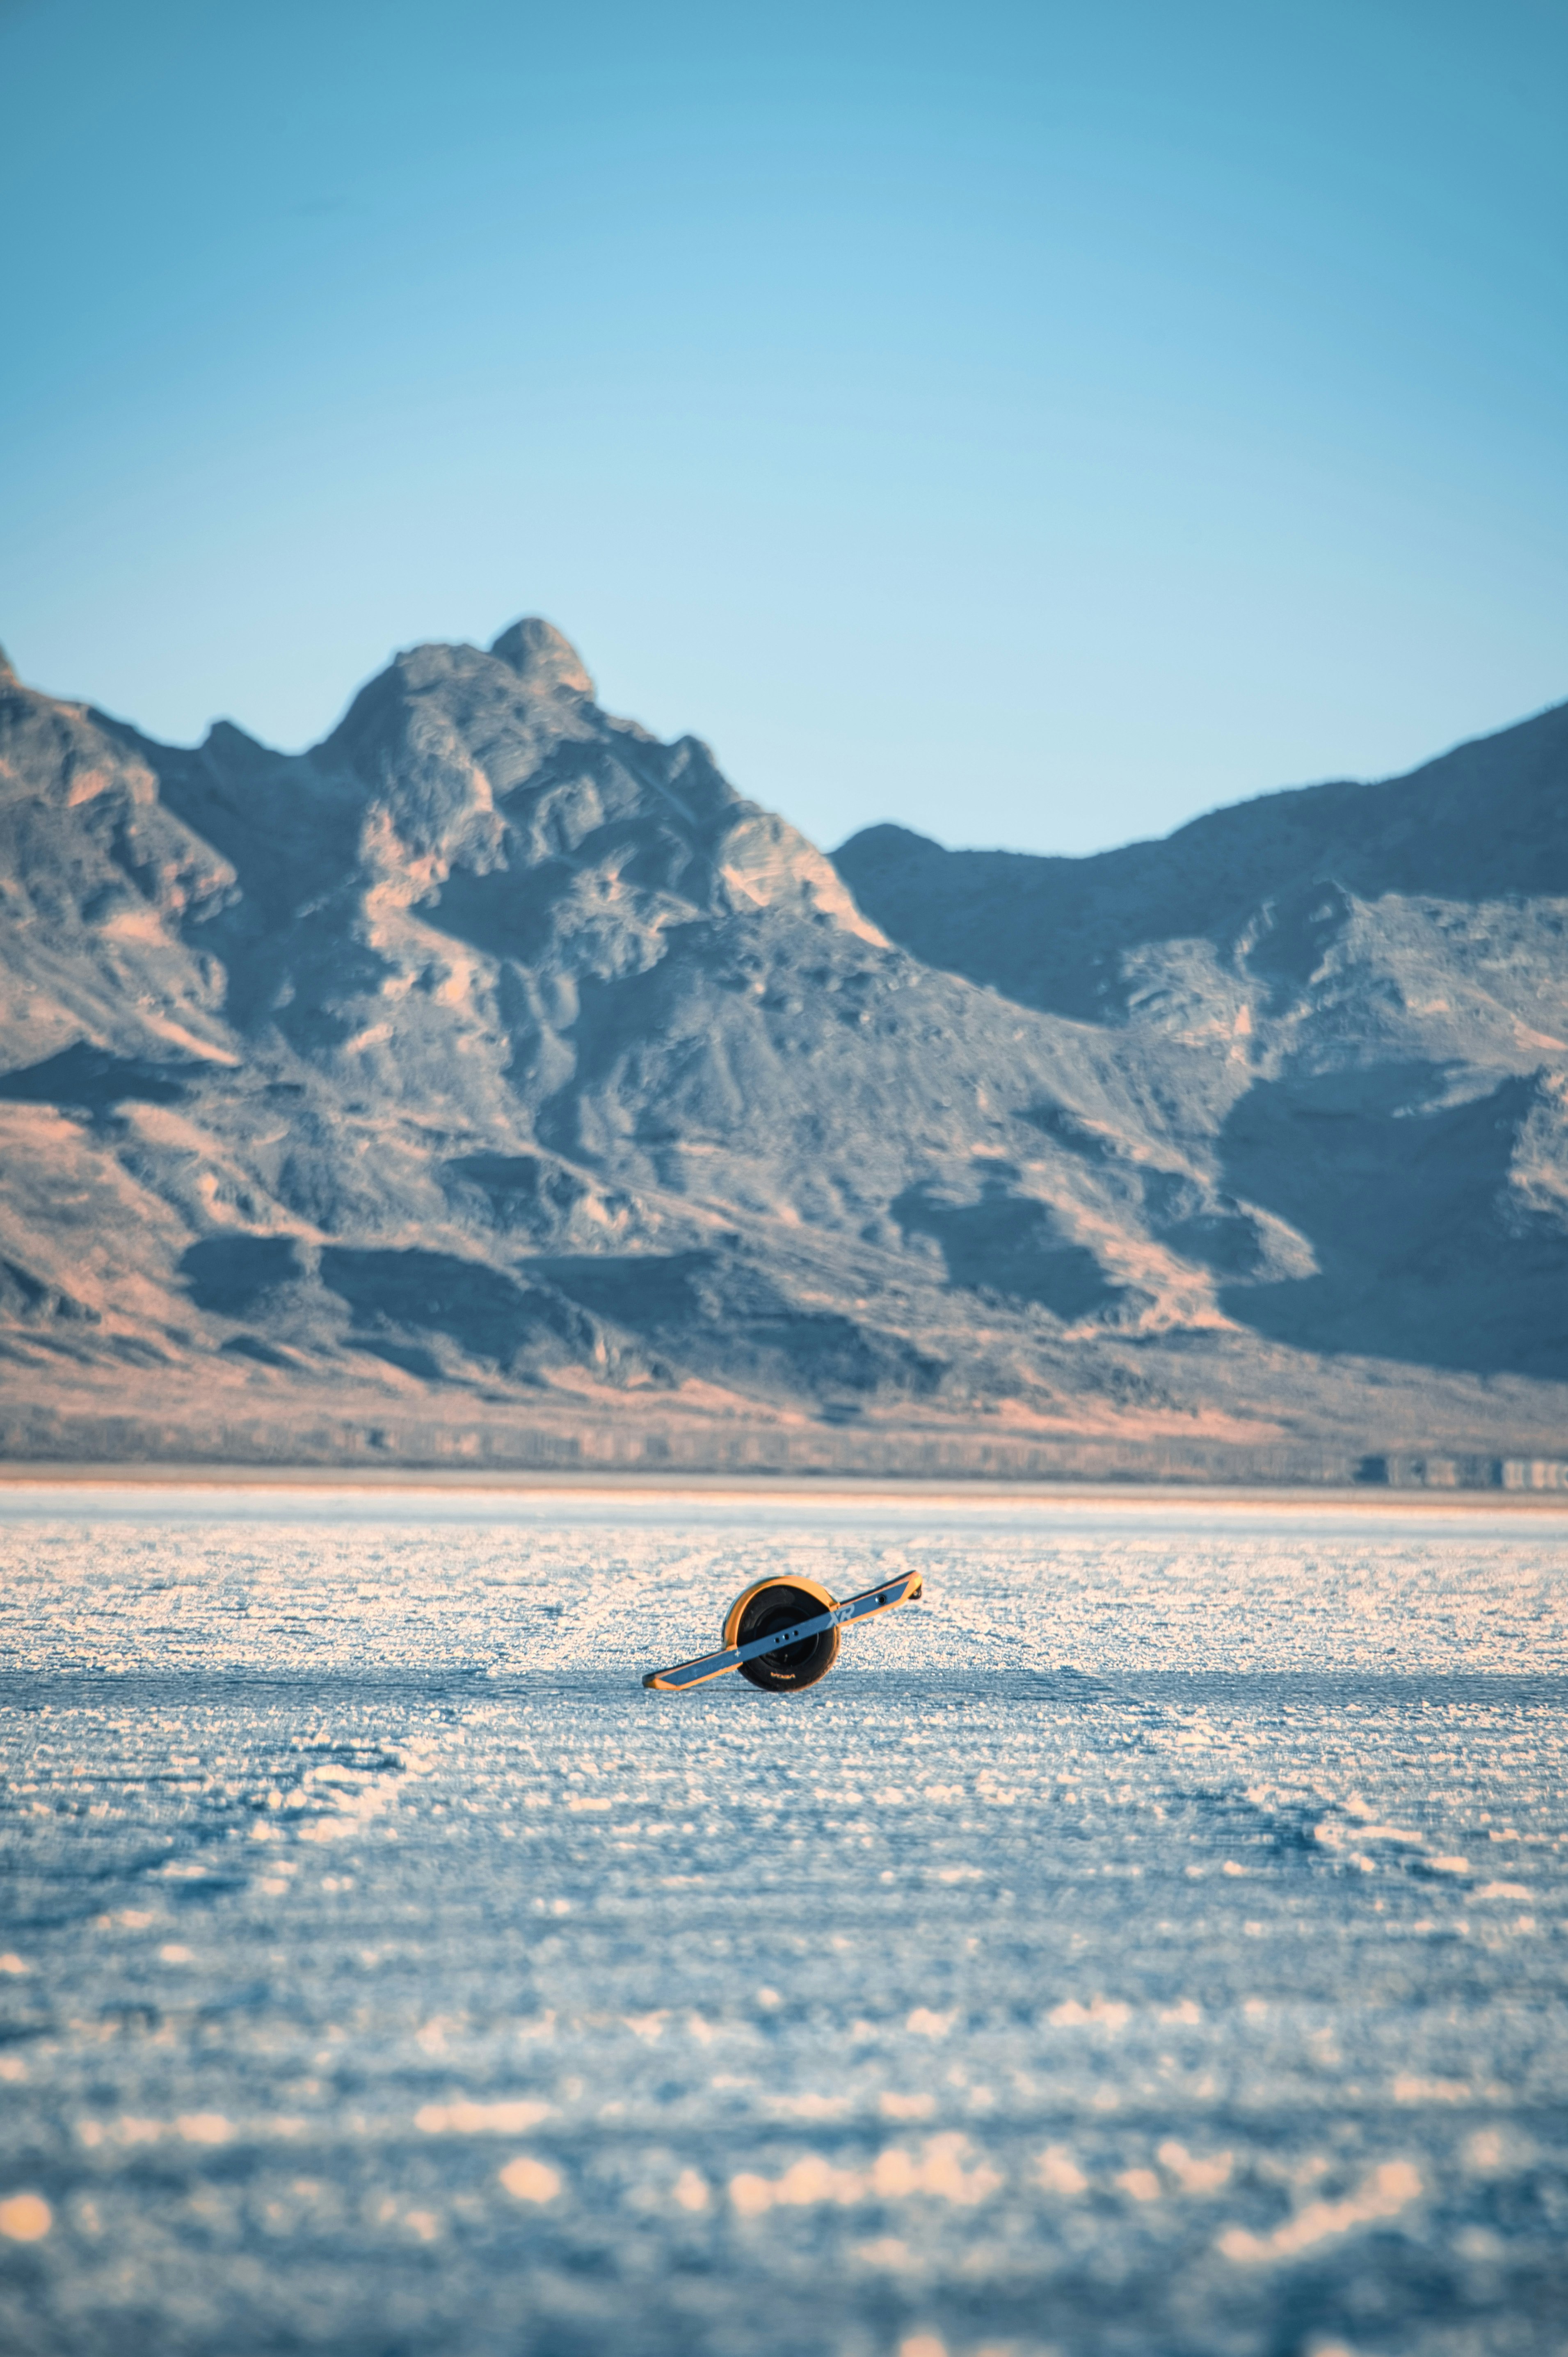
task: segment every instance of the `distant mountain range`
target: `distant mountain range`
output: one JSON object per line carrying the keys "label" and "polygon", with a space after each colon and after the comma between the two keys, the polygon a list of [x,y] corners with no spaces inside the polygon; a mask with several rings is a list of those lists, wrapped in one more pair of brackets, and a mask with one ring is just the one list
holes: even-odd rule
{"label": "distant mountain range", "polygon": [[426,645],[398,657],[312,752],[285,758],[222,723],[193,751],[0,677],[0,1452],[16,1456],[707,1465],[1541,1481],[1568,1444],[1568,705],[1380,785],[1335,784],[1254,800],[1152,843],[1080,861],[946,850],[894,826],[867,830],[830,859],[730,786],[695,739],[668,745],[601,710],[577,654],[546,622],[527,620],[479,649]]}

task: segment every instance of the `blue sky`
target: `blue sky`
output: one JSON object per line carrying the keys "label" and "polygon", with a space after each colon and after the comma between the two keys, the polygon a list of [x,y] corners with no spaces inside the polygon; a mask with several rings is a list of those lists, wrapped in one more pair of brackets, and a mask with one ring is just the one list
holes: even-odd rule
{"label": "blue sky", "polygon": [[1285,0],[730,7],[273,0],[265,10],[161,0],[0,0],[0,215],[8,226],[0,347],[0,636],[24,676],[188,741],[220,714],[286,747],[311,741],[397,645],[492,635],[520,611],[545,613],[580,645],[609,708],[707,739],[736,782],[832,846],[860,824],[892,817],[950,842],[1080,851],[1164,830],[1213,804],[1318,776],[1384,774],[1568,694],[1568,13],[1557,0]]}

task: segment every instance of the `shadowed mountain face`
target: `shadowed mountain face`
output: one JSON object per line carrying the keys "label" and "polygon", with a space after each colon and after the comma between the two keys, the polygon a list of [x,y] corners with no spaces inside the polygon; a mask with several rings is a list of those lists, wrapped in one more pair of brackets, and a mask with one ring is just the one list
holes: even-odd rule
{"label": "shadowed mountain face", "polygon": [[[1183,1180],[1142,1180],[1143,1212],[1153,1233],[1222,1277],[1221,1306],[1244,1326],[1303,1350],[1497,1372],[1568,1374],[1568,705],[1387,783],[1313,787],[1212,813],[1168,839],[1081,860],[947,850],[894,826],[869,829],[842,847],[835,863],[865,909],[911,954],[1037,1009],[1094,1025],[1124,1068],[1144,1068],[1155,1043],[1209,1049],[1204,1085],[1174,1064],[1167,1103],[1176,1132],[1204,1136],[1214,1196],[1199,1204]],[[1050,1133],[1101,1162],[1105,1146],[1051,1113]],[[1294,1269],[1271,1257],[1266,1214],[1302,1258]]]}
{"label": "shadowed mountain face", "polygon": [[1568,1229],[1562,1194],[1524,1184],[1532,1128],[1551,1133],[1562,1170],[1563,1096],[1540,1075],[1505,1078],[1485,1093],[1448,1102],[1441,1069],[1316,1074],[1293,1082],[1261,1081],[1233,1109],[1219,1140],[1224,1168],[1233,1182],[1297,1227],[1313,1243],[1318,1271],[1312,1276],[1226,1298],[1258,1330],[1307,1350],[1392,1356],[1433,1366],[1568,1377]]}
{"label": "shadowed mountain face", "polygon": [[890,827],[856,837],[834,864],[733,790],[695,739],[666,745],[600,709],[579,658],[547,623],[524,621],[491,648],[424,646],[397,658],[310,754],[277,756],[225,723],[191,751],[0,678],[1,1390],[136,1420],[245,1415],[286,1437],[303,1415],[686,1417],[718,1428],[774,1425],[1466,1446],[1539,1449],[1563,1426],[1568,1329],[1568,716],[1556,712],[1393,783],[1275,796],[1096,861],[949,853]]}
{"label": "shadowed mountain face", "polygon": [[1442,933],[1491,942],[1492,924],[1476,912],[1522,902],[1541,905],[1541,953],[1553,969],[1559,1006],[1566,987],[1562,931],[1568,908],[1568,704],[1491,737],[1464,746],[1403,778],[1375,784],[1335,783],[1270,795],[1201,817],[1167,838],[1080,859],[946,849],[893,824],[865,830],[841,847],[834,863],[862,904],[893,937],[931,963],[993,985],[1024,1004],[1091,1022],[1123,1021],[1159,987],[1140,953],[1200,942],[1223,963],[1240,959],[1275,1005],[1291,1005],[1323,965],[1357,909],[1387,904],[1444,912]]}

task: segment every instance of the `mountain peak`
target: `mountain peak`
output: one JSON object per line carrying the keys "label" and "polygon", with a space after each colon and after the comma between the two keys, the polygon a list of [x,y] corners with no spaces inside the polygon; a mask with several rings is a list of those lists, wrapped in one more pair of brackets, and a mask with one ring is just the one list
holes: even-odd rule
{"label": "mountain peak", "polygon": [[563,690],[593,697],[596,684],[572,643],[548,621],[534,616],[516,620],[493,641],[489,652],[512,666],[531,690],[541,694]]}
{"label": "mountain peak", "polygon": [[0,683],[16,682],[17,675],[5,652],[4,647],[0,645]]}

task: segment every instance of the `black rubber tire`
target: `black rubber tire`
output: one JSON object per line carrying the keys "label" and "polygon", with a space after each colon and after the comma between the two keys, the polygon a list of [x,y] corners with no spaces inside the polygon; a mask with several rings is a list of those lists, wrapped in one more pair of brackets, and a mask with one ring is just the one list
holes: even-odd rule
{"label": "black rubber tire", "polygon": [[[741,1664],[739,1674],[762,1691],[797,1693],[817,1683],[830,1671],[838,1658],[842,1631],[837,1626],[800,1642]],[[743,1644],[791,1622],[819,1616],[825,1609],[820,1600],[797,1588],[782,1586],[768,1588],[751,1601],[743,1614],[736,1641]]]}

